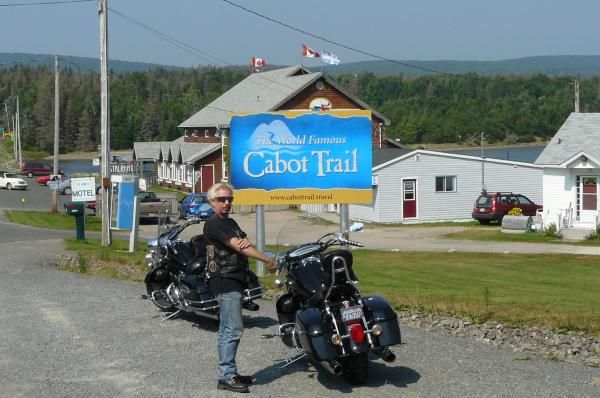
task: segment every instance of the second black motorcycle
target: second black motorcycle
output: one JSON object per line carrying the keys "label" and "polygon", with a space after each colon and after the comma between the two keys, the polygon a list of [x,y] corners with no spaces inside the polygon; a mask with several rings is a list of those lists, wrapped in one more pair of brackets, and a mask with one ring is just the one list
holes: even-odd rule
{"label": "second black motorcycle", "polygon": [[[278,273],[285,269],[286,279],[275,283],[286,288],[287,292],[277,300],[276,307],[280,325],[278,334],[284,344],[298,352],[295,357],[287,360],[284,367],[303,357],[308,357],[314,364],[319,365],[335,375],[342,375],[352,384],[359,385],[365,383],[368,377],[369,361],[368,356],[370,352],[387,362],[394,362],[395,354],[388,348],[401,343],[401,334],[396,312],[382,297],[374,295],[362,297],[357,287],[358,279],[353,270],[353,254],[346,248],[331,249],[335,246],[364,246],[358,242],[349,239],[349,233],[362,230],[363,224],[355,224],[343,233],[327,233],[316,241],[299,245],[277,256]],[[277,335],[266,335],[263,337],[273,337]]]}

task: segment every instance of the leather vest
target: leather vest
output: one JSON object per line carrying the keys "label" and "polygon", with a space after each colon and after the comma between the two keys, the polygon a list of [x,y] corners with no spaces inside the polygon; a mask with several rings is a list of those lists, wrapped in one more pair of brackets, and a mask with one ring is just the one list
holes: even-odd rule
{"label": "leather vest", "polygon": [[218,277],[236,279],[241,281],[245,281],[248,270],[248,263],[246,257],[239,254],[227,246],[223,245],[217,245],[212,243],[207,245],[207,267],[206,267],[209,278]]}

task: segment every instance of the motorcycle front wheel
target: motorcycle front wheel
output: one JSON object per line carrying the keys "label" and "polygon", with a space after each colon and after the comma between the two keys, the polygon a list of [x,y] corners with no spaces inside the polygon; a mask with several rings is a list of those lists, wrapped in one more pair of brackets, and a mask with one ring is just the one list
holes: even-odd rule
{"label": "motorcycle front wheel", "polygon": [[146,286],[148,297],[159,308],[164,311],[175,311],[175,306],[173,306],[167,298],[166,291],[165,289],[169,286],[163,282],[157,282],[147,281]]}
{"label": "motorcycle front wheel", "polygon": [[343,376],[350,384],[355,385],[364,385],[368,378],[368,367],[369,363],[368,358],[368,352],[348,356],[344,358],[340,358],[340,363],[342,364],[343,372]]}

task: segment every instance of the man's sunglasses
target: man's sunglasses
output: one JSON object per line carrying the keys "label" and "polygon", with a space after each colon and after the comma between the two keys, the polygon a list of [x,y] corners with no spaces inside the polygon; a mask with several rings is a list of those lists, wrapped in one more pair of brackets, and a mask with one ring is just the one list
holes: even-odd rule
{"label": "man's sunglasses", "polygon": [[234,199],[232,196],[226,196],[222,197],[216,197],[215,200],[221,203],[225,203],[227,200],[230,203],[232,203]]}

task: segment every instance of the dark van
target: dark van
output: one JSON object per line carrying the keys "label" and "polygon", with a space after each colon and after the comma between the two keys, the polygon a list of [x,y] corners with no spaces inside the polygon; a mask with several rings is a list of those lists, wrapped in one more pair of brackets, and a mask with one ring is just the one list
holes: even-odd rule
{"label": "dark van", "polygon": [[21,172],[23,174],[30,178],[36,175],[49,175],[53,173],[53,167],[49,164],[37,161],[24,161],[22,165]]}

